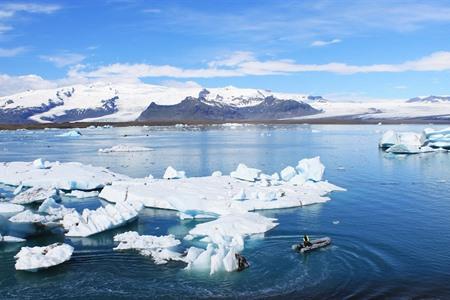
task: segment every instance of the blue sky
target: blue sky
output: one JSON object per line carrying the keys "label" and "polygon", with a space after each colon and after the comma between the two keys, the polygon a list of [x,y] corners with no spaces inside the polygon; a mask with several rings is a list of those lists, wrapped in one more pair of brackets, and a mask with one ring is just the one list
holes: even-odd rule
{"label": "blue sky", "polygon": [[210,87],[230,85],[323,95],[331,99],[394,99],[433,94],[442,95],[450,94],[450,1],[291,1],[203,0],[187,1],[103,0],[11,2],[0,0],[0,95],[32,88],[44,88],[98,80],[137,81],[178,85],[195,84]]}

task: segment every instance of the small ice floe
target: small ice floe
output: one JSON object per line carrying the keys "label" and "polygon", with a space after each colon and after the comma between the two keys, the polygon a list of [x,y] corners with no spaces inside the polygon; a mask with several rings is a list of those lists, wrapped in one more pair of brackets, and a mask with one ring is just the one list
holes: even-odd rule
{"label": "small ice floe", "polygon": [[154,149],[152,148],[137,146],[128,145],[124,144],[120,144],[109,148],[99,149],[98,152],[103,153],[126,152],[145,152],[154,151]]}
{"label": "small ice floe", "polygon": [[33,166],[38,169],[47,169],[49,167],[49,163],[48,161],[44,161],[40,158],[33,161]]}
{"label": "small ice floe", "polygon": [[185,172],[183,171],[178,171],[172,167],[170,165],[166,170],[163,176],[164,179],[176,179],[185,178],[186,176]]}
{"label": "small ice floe", "polygon": [[65,196],[70,197],[74,197],[79,199],[86,198],[96,197],[100,194],[99,193],[98,191],[88,191],[74,190],[69,193],[66,193]]}
{"label": "small ice floe", "polygon": [[11,202],[15,204],[19,204],[24,205],[33,203],[38,202],[42,202],[46,200],[47,199],[52,198],[56,200],[60,200],[59,191],[54,188],[45,188],[36,186],[24,191],[19,194],[15,196]]}
{"label": "small ice floe", "polygon": [[82,136],[81,132],[77,130],[73,130],[66,132],[55,136],[59,137],[78,137]]}
{"label": "small ice floe", "polygon": [[26,240],[21,238],[10,236],[5,236],[0,234],[0,243],[4,242],[5,243],[18,243],[25,242]]}
{"label": "small ice floe", "polygon": [[410,132],[397,132],[390,130],[384,133],[379,142],[379,147],[389,153],[396,154],[415,154],[439,151],[450,151],[450,128],[440,130],[436,130],[429,128],[425,128],[422,133]]}
{"label": "small ice floe", "polygon": [[23,211],[24,210],[24,206],[16,204],[5,202],[0,202],[0,215],[6,218],[12,217],[13,216]]}
{"label": "small ice floe", "polygon": [[340,221],[339,220],[335,220],[332,222],[335,226],[336,225],[340,224]]}
{"label": "small ice floe", "polygon": [[15,255],[16,262],[15,266],[16,270],[33,271],[33,272],[41,269],[45,269],[51,267],[61,264],[67,261],[71,258],[74,248],[68,244],[57,243],[42,247],[22,247],[20,251]]}
{"label": "small ice floe", "polygon": [[114,173],[105,168],[73,162],[66,163],[54,162],[45,162],[45,168],[36,168],[33,162],[10,162],[6,163],[0,163],[0,183],[13,186],[52,188],[66,190],[95,190],[103,187],[113,181],[128,180],[127,176]]}
{"label": "small ice floe", "polygon": [[142,255],[151,257],[156,264],[164,264],[171,260],[175,260],[182,261],[182,254],[170,249],[182,243],[172,235],[160,236],[144,235],[140,235],[136,232],[130,231],[114,236],[114,241],[119,242],[118,246],[113,249],[117,251],[130,250],[137,250]]}
{"label": "small ice floe", "polygon": [[65,230],[67,231],[66,236],[75,237],[87,237],[104,231],[122,226],[134,220],[138,217],[138,214],[143,207],[142,203],[139,201],[135,201],[127,199],[125,194],[125,198],[114,205],[109,204],[104,207],[100,207],[95,210],[84,209],[81,215],[75,211],[69,214],[65,214],[61,222]]}

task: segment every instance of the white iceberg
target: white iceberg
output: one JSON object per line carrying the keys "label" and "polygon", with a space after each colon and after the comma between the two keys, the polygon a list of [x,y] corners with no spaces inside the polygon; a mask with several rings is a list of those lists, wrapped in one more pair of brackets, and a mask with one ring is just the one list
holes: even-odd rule
{"label": "white iceberg", "polygon": [[218,177],[222,176],[222,172],[220,171],[215,171],[210,175],[214,177]]}
{"label": "white iceberg", "polygon": [[309,180],[316,181],[316,182],[321,181],[324,173],[325,167],[321,162],[319,156],[313,158],[300,160],[296,168],[299,174],[303,176],[305,180]]}
{"label": "white iceberg", "polygon": [[184,171],[177,171],[177,170],[170,166],[166,169],[166,170],[163,176],[164,179],[176,179],[185,178],[186,176]]}
{"label": "white iceberg", "polygon": [[130,231],[115,236],[113,241],[119,242],[118,246],[113,249],[116,250],[137,250],[142,255],[148,256],[152,257],[156,264],[164,264],[171,260],[182,260],[182,254],[174,251],[170,249],[182,243],[172,235],[160,236],[144,235],[140,235],[136,232]]}
{"label": "white iceberg", "polygon": [[32,162],[11,162],[7,163],[0,163],[0,182],[7,185],[16,186],[22,185],[28,187],[52,188],[66,190],[94,190],[99,189],[114,181],[131,179],[129,177],[114,173],[105,168],[73,162],[66,163],[54,162],[48,163],[47,168],[43,169],[35,168]]}
{"label": "white iceberg", "polygon": [[153,151],[154,149],[152,148],[137,146],[128,145],[124,144],[120,144],[109,148],[99,149],[98,152],[103,153],[123,152],[144,152]]}
{"label": "white iceberg", "polygon": [[55,136],[59,137],[77,137],[82,136],[81,132],[77,130],[73,130],[66,132]]}
{"label": "white iceberg", "polygon": [[49,163],[50,162],[46,161],[45,162],[40,158],[33,161],[33,166],[38,169],[44,169],[48,168],[49,164]]}
{"label": "white iceberg", "polygon": [[408,132],[396,132],[391,130],[383,134],[379,144],[382,149],[389,153],[396,154],[414,154],[430,152],[450,150],[450,127],[442,130],[436,130],[429,128],[425,128],[422,133]]}
{"label": "white iceberg", "polygon": [[26,240],[21,238],[10,236],[5,236],[0,234],[0,244],[1,242],[8,243],[18,243],[25,242]]}
{"label": "white iceberg", "polygon": [[239,164],[236,170],[230,173],[230,176],[237,179],[253,182],[258,179],[261,172],[261,170],[247,167],[246,165],[241,163],[242,164]]}
{"label": "white iceberg", "polygon": [[63,263],[67,261],[71,258],[74,248],[67,244],[56,243],[48,246],[40,247],[22,247],[20,251],[15,255],[16,261],[17,259],[15,266],[16,270],[35,271],[55,266]]}
{"label": "white iceberg", "polygon": [[15,196],[11,202],[15,204],[29,204],[37,202],[42,202],[50,198],[57,199],[61,198],[59,196],[58,190],[54,188],[45,188],[36,186],[24,191],[19,194]]}
{"label": "white iceberg", "polygon": [[87,237],[104,231],[122,226],[136,219],[140,210],[141,210],[143,206],[141,202],[124,198],[124,199],[118,202],[114,205],[109,204],[104,207],[100,207],[95,210],[84,209],[81,215],[77,211],[67,214],[65,214],[61,222],[65,230],[67,231],[66,236],[73,237]]}
{"label": "white iceberg", "polygon": [[0,202],[0,215],[4,216],[4,217],[8,218],[23,211],[24,210],[24,206],[16,204],[5,202]]}

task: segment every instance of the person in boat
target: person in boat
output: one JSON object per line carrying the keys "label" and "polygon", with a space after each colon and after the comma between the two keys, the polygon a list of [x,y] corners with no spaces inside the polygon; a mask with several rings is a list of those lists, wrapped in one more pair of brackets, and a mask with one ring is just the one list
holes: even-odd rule
{"label": "person in boat", "polygon": [[311,243],[308,235],[304,235],[303,238],[303,247],[308,247],[312,246],[312,243]]}
{"label": "person in boat", "polygon": [[238,266],[237,272],[238,270],[238,272],[242,271],[247,268],[249,267],[249,263],[247,261],[245,257],[237,253],[236,252],[235,256],[237,260]]}

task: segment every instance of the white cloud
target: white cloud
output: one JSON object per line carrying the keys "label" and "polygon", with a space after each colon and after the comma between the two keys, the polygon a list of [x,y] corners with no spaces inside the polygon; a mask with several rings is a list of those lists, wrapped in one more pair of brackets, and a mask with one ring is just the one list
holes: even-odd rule
{"label": "white cloud", "polygon": [[9,95],[16,93],[25,91],[29,89],[40,89],[53,88],[57,86],[57,83],[43,79],[42,77],[35,75],[11,76],[4,74],[0,74],[0,96]]}
{"label": "white cloud", "polygon": [[86,57],[84,55],[76,53],[61,53],[63,54],[53,55],[44,55],[40,56],[41,59],[45,61],[50,62],[54,64],[58,67],[64,67],[66,66],[78,64],[82,62]]}
{"label": "white cloud", "polygon": [[97,68],[93,70],[88,70],[85,68],[79,68],[71,70],[73,76],[83,77],[90,79],[115,78],[125,78],[123,79],[154,77],[189,78],[236,77],[242,76],[273,75],[285,75],[306,72],[324,72],[340,74],[373,73],[393,73],[413,71],[419,72],[426,71],[443,71],[450,70],[450,52],[442,51],[417,59],[397,64],[386,64],[354,65],[338,62],[333,62],[322,64],[301,64],[291,60],[258,60],[251,53],[243,52],[239,52],[226,58],[209,62],[207,68],[185,69],[168,65],[128,64],[122,64],[118,63]]}
{"label": "white cloud", "polygon": [[24,47],[18,47],[14,48],[0,48],[0,57],[13,57],[18,55],[26,51],[26,48]]}
{"label": "white cloud", "polygon": [[58,5],[42,4],[30,3],[9,3],[0,5],[0,19],[10,18],[14,16],[17,12],[35,13],[39,13],[50,14],[56,12],[62,8]]}
{"label": "white cloud", "polygon": [[321,47],[333,44],[336,44],[342,42],[340,39],[334,39],[327,41],[319,40],[313,41],[311,44],[312,47]]}
{"label": "white cloud", "polygon": [[162,81],[161,84],[162,85],[170,87],[181,88],[201,88],[202,86],[198,83],[194,81],[184,81],[168,80],[164,80],[166,81]]}

